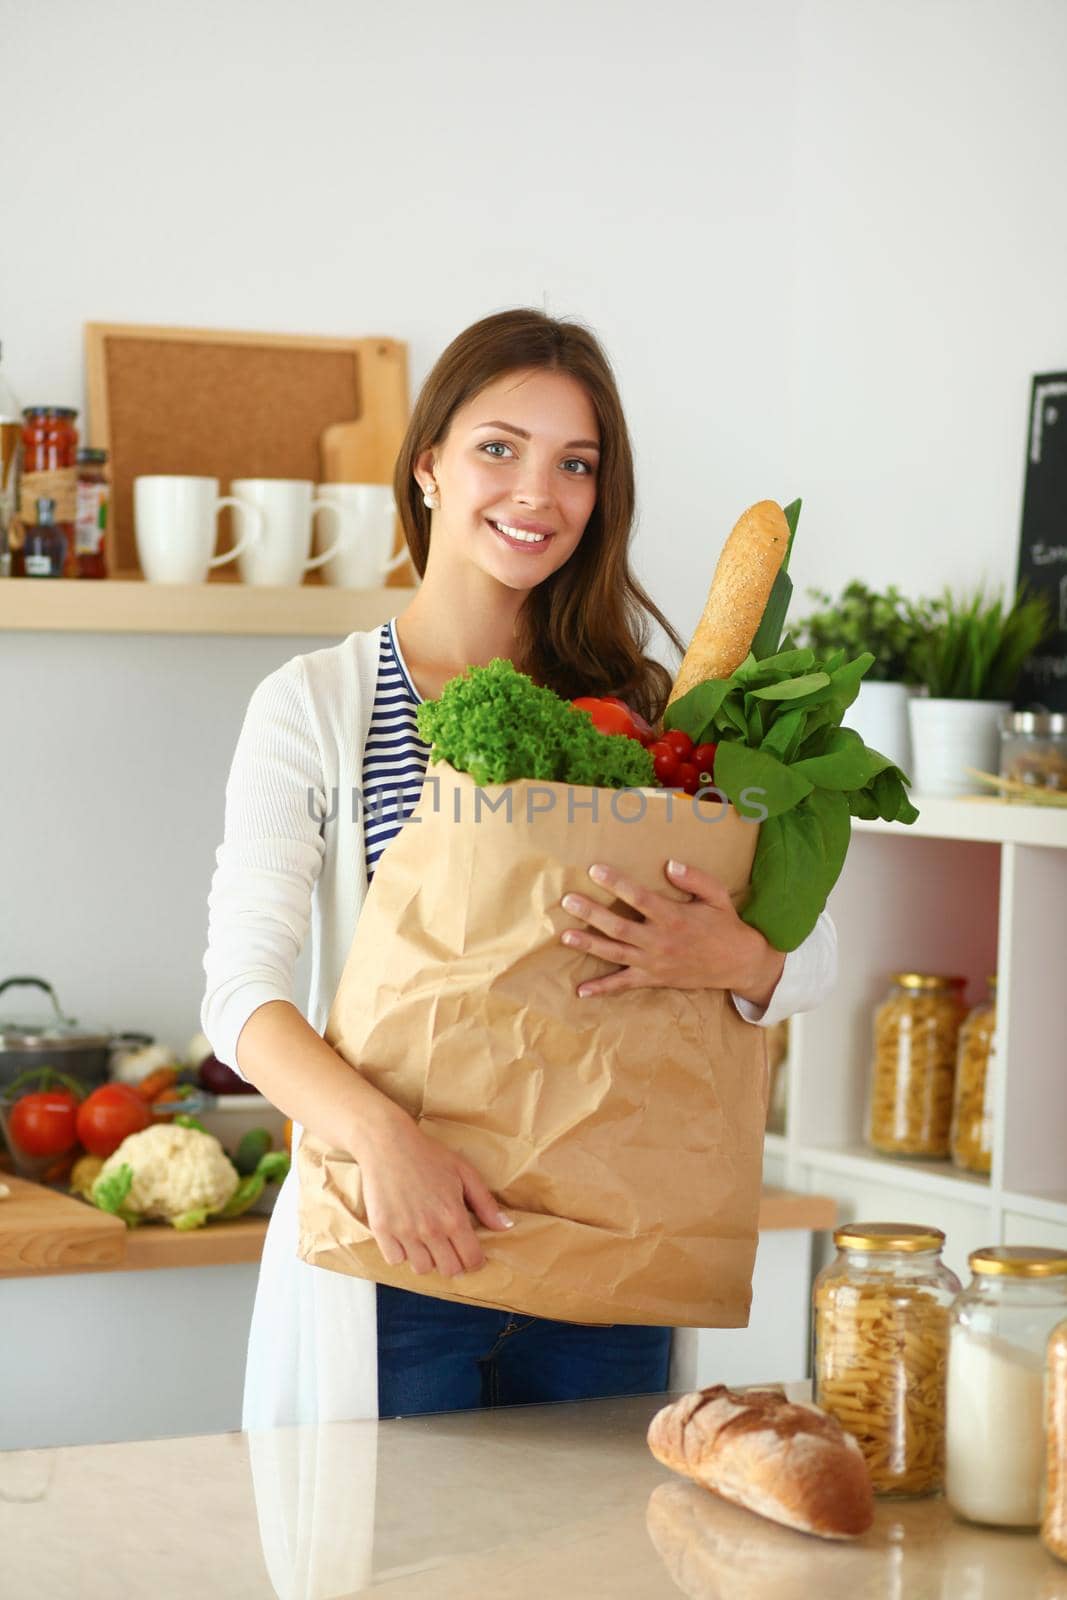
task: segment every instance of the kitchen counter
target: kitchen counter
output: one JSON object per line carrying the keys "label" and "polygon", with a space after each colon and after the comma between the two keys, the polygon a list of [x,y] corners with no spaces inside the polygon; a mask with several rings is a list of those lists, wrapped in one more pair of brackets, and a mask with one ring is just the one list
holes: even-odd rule
{"label": "kitchen counter", "polygon": [[[1053,1561],[1033,1534],[1004,1533],[959,1523],[940,1499],[878,1505],[875,1527],[858,1542],[837,1543],[799,1534],[731,1506],[657,1464],[644,1443],[647,1424],[672,1395],[659,1395],[116,1444],[11,1452],[0,1455],[0,1590],[55,1600],[112,1600],[115,1594],[234,1600],[337,1600],[382,1592],[392,1600],[540,1600],[549,1595],[565,1600],[839,1600],[1067,1600],[1067,1566]],[[791,1384],[793,1398],[805,1397],[808,1385]]]}
{"label": "kitchen counter", "polygon": [[[118,1218],[102,1212],[74,1196],[0,1172],[0,1180],[11,1188],[11,1197],[0,1201],[0,1278],[107,1270],[139,1271],[151,1268],[209,1266],[258,1262],[269,1218],[251,1215],[227,1223],[213,1222],[199,1229],[180,1232],[165,1224],[143,1224],[131,1230]],[[764,1187],[758,1224],[761,1232],[797,1229],[811,1230],[832,1227],[836,1219],[835,1203],[830,1197],[796,1193],[780,1188]]]}
{"label": "kitchen counter", "polygon": [[[248,1335],[268,1217],[254,1215],[185,1232],[147,1222],[135,1229],[71,1196],[3,1174],[13,1194],[0,1202],[0,1290],[5,1306],[4,1349],[8,1368],[21,1378],[0,1400],[0,1450],[158,1439],[170,1435],[224,1433],[239,1427]],[[755,1382],[770,1370],[800,1379],[809,1373],[809,1302],[814,1231],[835,1225],[836,1202],[825,1196],[764,1188],[749,1326],[742,1329],[677,1328],[672,1341],[670,1383],[687,1390],[711,1381]],[[74,1382],[55,1385],[54,1372],[75,1372]]]}

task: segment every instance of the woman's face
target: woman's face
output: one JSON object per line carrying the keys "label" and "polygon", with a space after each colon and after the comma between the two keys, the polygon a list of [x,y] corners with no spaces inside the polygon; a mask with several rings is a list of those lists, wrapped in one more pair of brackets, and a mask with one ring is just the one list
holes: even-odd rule
{"label": "woman's face", "polygon": [[431,517],[431,557],[470,561],[511,589],[529,590],[566,562],[581,538],[597,497],[599,430],[595,410],[584,386],[568,375],[535,369],[513,372],[499,378],[454,413],[442,449],[422,452],[414,466],[421,487],[434,479],[439,505]]}

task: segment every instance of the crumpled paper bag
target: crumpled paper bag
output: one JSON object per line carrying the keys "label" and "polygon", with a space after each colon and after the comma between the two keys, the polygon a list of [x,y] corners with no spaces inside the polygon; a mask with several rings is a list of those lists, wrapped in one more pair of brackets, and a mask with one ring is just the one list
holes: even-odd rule
{"label": "crumpled paper bag", "polygon": [[564,1321],[731,1327],[747,1326],[756,1245],[768,1079],[764,1031],[740,1018],[727,991],[646,987],[579,1000],[578,983],[612,970],[612,963],[559,943],[560,932],[577,925],[559,903],[573,890],[640,921],[637,912],[588,877],[587,866],[601,860],[669,898],[688,899],[664,874],[670,856],[719,876],[739,907],[745,895],[760,828],[731,807],[662,791],[597,789],[529,780],[482,787],[441,761],[432,765],[413,813],[377,865],[325,1028],[325,1039],[371,1083],[412,1115],[424,1133],[462,1152],[516,1223],[507,1233],[475,1224],[487,1265],[453,1279],[386,1263],[366,1220],[360,1168],[352,1156],[304,1131],[298,1147],[300,1257],[311,1264],[440,1298]]}

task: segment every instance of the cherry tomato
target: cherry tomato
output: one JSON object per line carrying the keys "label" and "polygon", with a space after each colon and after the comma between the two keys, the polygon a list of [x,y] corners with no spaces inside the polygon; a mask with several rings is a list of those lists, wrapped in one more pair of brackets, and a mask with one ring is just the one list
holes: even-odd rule
{"label": "cherry tomato", "polygon": [[706,773],[709,780],[713,780],[713,769],[718,744],[711,742],[705,742],[694,747],[691,758],[702,776]]}
{"label": "cherry tomato", "polygon": [[636,739],[638,735],[628,710],[623,706],[593,697],[581,697],[571,702],[576,709],[588,711],[598,731],[605,734],[621,734]]}
{"label": "cherry tomato", "polygon": [[678,773],[677,782],[687,794],[693,795],[700,785],[699,772],[696,764],[691,761],[681,761],[678,765]]}
{"label": "cherry tomato", "polygon": [[641,714],[631,708],[620,698],[613,696],[602,697],[606,703],[615,705],[623,708],[630,718],[640,742],[647,747],[656,737],[651,726]]}
{"label": "cherry tomato", "polygon": [[76,1124],[78,1138],[89,1153],[106,1158],[116,1150],[126,1137],[149,1126],[152,1119],[148,1105],[132,1086],[120,1083],[108,1083],[95,1090],[78,1106]]}
{"label": "cherry tomato", "polygon": [[8,1121],[11,1140],[27,1156],[60,1156],[72,1149],[78,1140],[76,1121],[79,1101],[69,1091],[45,1090],[21,1096],[13,1105]]}
{"label": "cherry tomato", "polygon": [[680,729],[672,729],[665,732],[661,737],[662,742],[670,744],[681,760],[689,759],[693,748],[693,741],[689,735]]}
{"label": "cherry tomato", "polygon": [[678,759],[676,754],[670,746],[657,740],[647,747],[648,753],[652,756],[656,777],[662,785],[669,787],[676,782]]}

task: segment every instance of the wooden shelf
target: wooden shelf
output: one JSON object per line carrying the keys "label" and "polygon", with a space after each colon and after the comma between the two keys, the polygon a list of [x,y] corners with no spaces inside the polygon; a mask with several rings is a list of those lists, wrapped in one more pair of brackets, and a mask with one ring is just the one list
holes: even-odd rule
{"label": "wooden shelf", "polygon": [[412,587],[392,586],[363,590],[309,584],[292,587],[272,587],[220,582],[186,586],[148,583],[142,580],[101,580],[0,578],[0,631],[48,631],[117,633],[318,636],[340,639],[355,631],[375,627],[404,608],[416,591]]}

